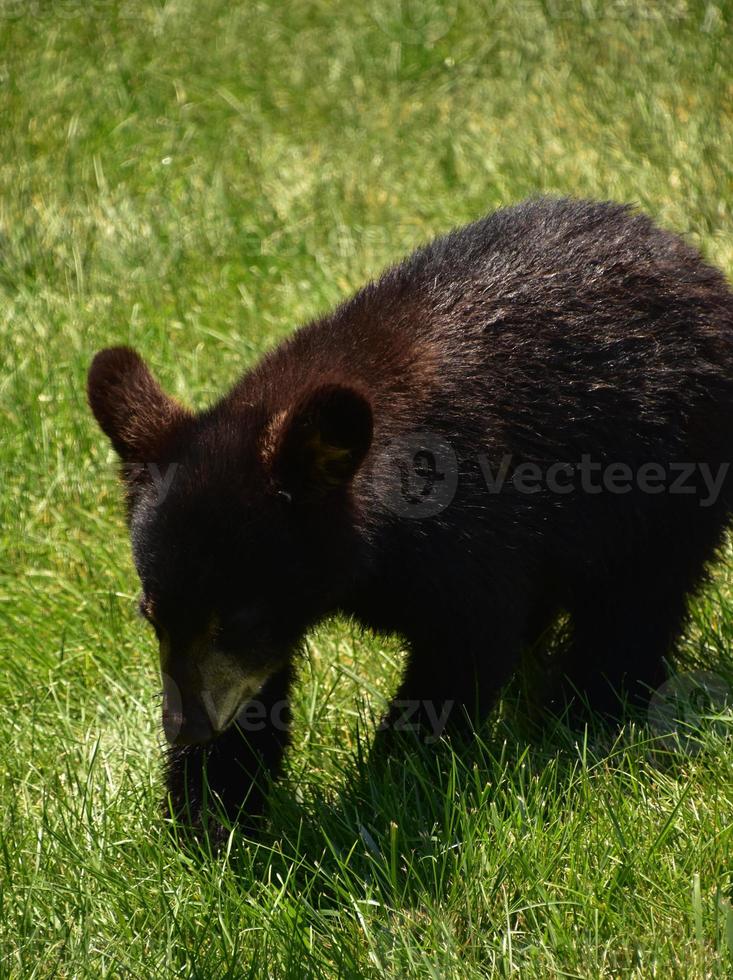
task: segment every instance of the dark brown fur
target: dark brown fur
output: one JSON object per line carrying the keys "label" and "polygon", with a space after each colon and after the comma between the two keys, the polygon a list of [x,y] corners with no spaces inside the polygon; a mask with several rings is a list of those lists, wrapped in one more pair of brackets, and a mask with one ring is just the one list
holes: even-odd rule
{"label": "dark brown fur", "polygon": [[[499,212],[430,244],[272,351],[215,406],[194,416],[169,401],[133,352],[118,348],[99,353],[90,371],[89,396],[95,415],[125,463],[133,550],[144,590],[175,651],[214,613],[224,625],[221,641],[254,668],[273,669],[259,697],[266,705],[286,700],[297,644],[308,626],[338,610],[375,629],[398,632],[410,649],[399,699],[432,704],[434,717],[449,702],[452,725],[486,714],[520,656],[562,609],[570,613],[574,636],[566,666],[569,684],[602,710],[612,710],[619,692],[640,703],[664,678],[664,661],[681,629],[687,601],[720,543],[733,501],[729,479],[710,503],[698,471],[686,493],[589,493],[574,471],[569,492],[524,492],[510,480],[521,462],[577,464],[586,455],[603,464],[625,463],[635,475],[646,463],[727,465],[733,448],[733,296],[722,275],[682,241],[620,205],[542,199]],[[169,783],[174,809],[203,820],[202,773],[230,816],[260,808],[259,763],[276,772],[287,737],[279,723],[247,737],[235,725],[209,743],[171,749]],[[430,481],[447,465],[456,484],[447,506],[421,517],[418,506],[448,486]],[[164,499],[158,502],[146,463],[181,464]],[[499,493],[488,492],[481,461],[495,471],[511,455],[510,478]],[[228,637],[226,624],[243,620],[249,625]],[[418,494],[400,494],[404,479]]]}

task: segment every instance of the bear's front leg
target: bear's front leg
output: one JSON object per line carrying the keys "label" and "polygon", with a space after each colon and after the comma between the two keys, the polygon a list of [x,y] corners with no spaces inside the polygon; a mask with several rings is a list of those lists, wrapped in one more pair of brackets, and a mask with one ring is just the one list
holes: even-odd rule
{"label": "bear's front leg", "polygon": [[232,726],[209,743],[189,746],[171,746],[168,751],[166,774],[167,792],[165,808],[187,832],[218,845],[227,839],[229,826],[238,822],[244,829],[255,830],[264,807],[267,782],[279,774],[284,752],[289,740],[290,710],[288,697],[292,671],[287,667],[270,678],[256,698],[245,706]]}
{"label": "bear's front leg", "polygon": [[444,643],[415,643],[409,653],[403,680],[379,727],[379,746],[389,751],[394,743],[394,734],[412,733],[428,744],[436,742],[444,735],[466,736],[471,734],[491,711],[504,685],[518,664],[521,647],[521,633],[507,622],[501,632],[497,629],[492,637],[470,636],[447,639]]}

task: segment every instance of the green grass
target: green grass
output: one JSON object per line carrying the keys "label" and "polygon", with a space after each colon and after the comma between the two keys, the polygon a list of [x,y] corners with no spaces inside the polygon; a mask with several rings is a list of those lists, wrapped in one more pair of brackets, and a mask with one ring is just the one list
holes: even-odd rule
{"label": "green grass", "polygon": [[[644,724],[580,741],[560,726],[540,731],[506,705],[467,754],[425,749],[381,768],[366,761],[371,722],[399,672],[400,648],[333,622],[310,637],[296,697],[296,743],[284,782],[273,791],[271,829],[259,845],[233,838],[230,853],[201,862],[184,856],[161,834],[157,673],[153,642],[133,613],[136,590],[111,456],[85,405],[84,374],[96,348],[126,342],[142,350],[170,391],[198,406],[208,403],[274,342],[432,234],[539,191],[636,201],[663,224],[683,232],[730,275],[733,271],[733,4],[653,0],[485,0],[401,5],[394,0],[334,5],[318,0],[235,2],[228,0],[0,0],[0,543],[0,733],[0,975],[18,977],[639,977],[733,976],[733,747],[730,720],[703,722],[695,746],[661,743]],[[733,592],[729,554],[706,597],[696,600],[682,658],[732,680]]]}

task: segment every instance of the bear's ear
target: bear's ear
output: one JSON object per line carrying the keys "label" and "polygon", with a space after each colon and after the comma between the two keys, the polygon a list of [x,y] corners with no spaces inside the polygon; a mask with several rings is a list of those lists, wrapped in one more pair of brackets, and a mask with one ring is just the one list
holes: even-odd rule
{"label": "bear's ear", "polygon": [[373,421],[371,406],[366,396],[352,387],[338,384],[322,384],[300,399],[291,410],[275,420],[275,431],[270,433],[270,449],[265,454],[276,483],[286,491],[295,493],[311,491],[324,492],[347,486],[366,457],[372,441]]}
{"label": "bear's ear", "polygon": [[123,462],[144,462],[156,460],[165,441],[175,427],[190,416],[184,408],[164,393],[149,371],[141,357],[132,348],[116,347],[100,351],[95,357],[90,367],[87,385],[88,400],[94,416]]}

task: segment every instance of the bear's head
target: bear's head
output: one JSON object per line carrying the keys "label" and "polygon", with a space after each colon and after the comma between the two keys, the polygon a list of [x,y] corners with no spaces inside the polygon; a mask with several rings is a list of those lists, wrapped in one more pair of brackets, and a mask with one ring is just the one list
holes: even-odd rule
{"label": "bear's head", "polygon": [[94,415],[121,460],[133,556],[142,587],[140,610],[158,634],[163,685],[163,719],[166,736],[174,745],[206,742],[227,728],[272,675],[287,665],[307,627],[338,606],[346,590],[354,586],[366,538],[352,490],[354,477],[365,461],[372,439],[372,413],[368,397],[351,385],[328,379],[290,391],[277,391],[277,384],[242,381],[214,407],[195,415],[165,394],[137,353],[123,346],[98,352],[89,370],[88,397]]}

